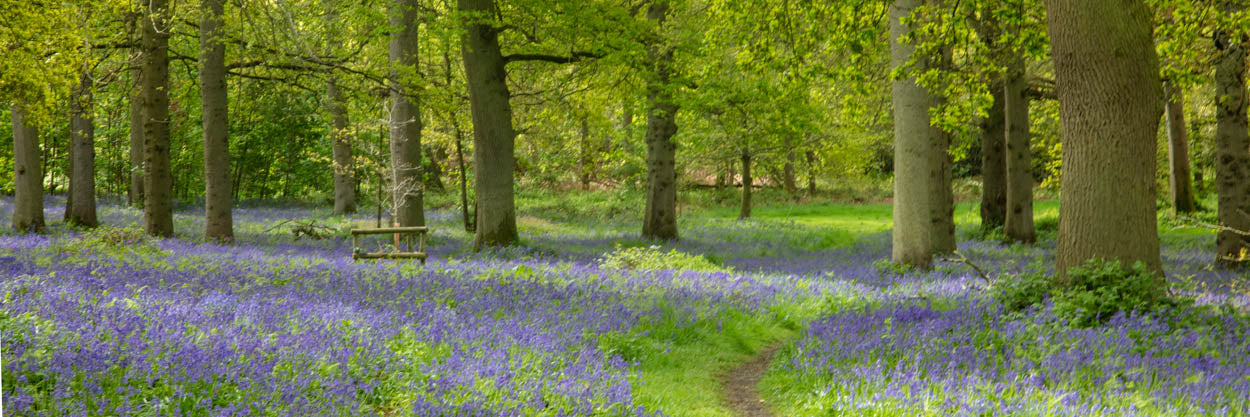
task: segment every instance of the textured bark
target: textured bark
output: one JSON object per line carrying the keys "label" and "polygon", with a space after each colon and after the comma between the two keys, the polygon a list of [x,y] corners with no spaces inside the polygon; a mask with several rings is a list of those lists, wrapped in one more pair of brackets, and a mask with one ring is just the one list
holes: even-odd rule
{"label": "textured bark", "polygon": [[[1228,33],[1221,31],[1216,34],[1216,46],[1219,52],[1216,64],[1216,168],[1217,214],[1220,225],[1239,231],[1250,231],[1250,134],[1248,130],[1247,109],[1245,49],[1244,39],[1231,37]],[[1250,250],[1250,237],[1230,230],[1221,230],[1217,235],[1217,256],[1220,263],[1229,266],[1246,263],[1242,252]]]}
{"label": "textured bark", "polygon": [[792,194],[797,192],[795,169],[796,153],[792,145],[792,140],[787,134],[783,140],[786,151],[786,158],[783,167],[783,183],[786,191]]}
{"label": "textured bark", "polygon": [[330,79],[327,83],[328,106],[332,121],[332,129],[331,136],[332,140],[334,209],[333,213],[337,215],[355,213],[357,209],[357,201],[354,176],[354,161],[349,133],[347,128],[348,120],[344,99],[334,79]]}
{"label": "textured bark", "polygon": [[1048,30],[1052,43],[1063,140],[1060,215],[1055,269],[1061,277],[1069,268],[1080,265],[1093,258],[1117,260],[1126,265],[1142,262],[1152,271],[1162,274],[1156,219],[1156,152],[1158,127],[1163,105],[1158,70],[1158,62],[1152,38],[1152,13],[1142,1],[1089,2],[1082,0],[1046,0]]}
{"label": "textured bark", "polygon": [[230,176],[230,163],[228,129],[228,96],[224,55],[224,45],[222,41],[224,21],[223,12],[225,0],[202,0],[202,21],[200,27],[201,54],[200,59],[200,76],[202,112],[206,215],[205,222],[205,237],[210,241],[233,242],[232,195]]}
{"label": "textured bark", "polygon": [[168,0],[149,0],[143,25],[142,45],[143,49],[143,87],[142,91],[144,120],[144,165],[145,169],[144,184],[144,227],[149,235],[160,237],[171,237],[173,233],[173,204],[172,176],[170,165],[169,107],[168,84]]}
{"label": "textured bark", "polygon": [[[923,268],[929,268],[934,255],[954,249],[953,198],[950,184],[951,168],[947,147],[950,137],[930,123],[929,109],[940,101],[916,83],[915,76],[893,81],[892,90],[895,147],[894,158],[895,167],[893,217],[894,221],[892,258],[894,262]],[[907,17],[922,4],[922,0],[896,0],[891,8],[891,64],[895,67],[903,66],[911,60],[915,52],[914,45],[900,43],[898,39],[912,30],[900,20]],[[917,60],[916,71],[922,71],[930,65],[924,58]]]}
{"label": "textured bark", "polygon": [[18,233],[42,233],[45,226],[43,208],[43,159],[38,143],[38,130],[26,120],[25,109],[18,104],[11,107],[12,127],[14,138],[15,202],[12,219],[12,227]]}
{"label": "textured bark", "polygon": [[1025,61],[1021,58],[1013,61],[1009,66],[1005,83],[1004,106],[1006,117],[1006,173],[1007,185],[1006,196],[1007,208],[1004,234],[1008,239],[1019,242],[1032,243],[1035,239],[1035,230],[1033,214],[1033,188],[1032,161],[1030,145],[1028,83]]}
{"label": "textured bark", "polygon": [[1169,180],[1170,198],[1174,211],[1178,213],[1188,213],[1196,210],[1196,205],[1192,187],[1189,160],[1188,139],[1184,113],[1184,98],[1183,91],[1165,83],[1164,88],[1167,99],[1165,114],[1167,124],[1169,148]]}
{"label": "textured bark", "polygon": [[479,17],[496,15],[494,0],[458,0],[459,10],[480,18],[471,20],[466,29],[462,46],[474,131],[475,190],[477,199],[475,249],[480,249],[486,246],[506,246],[518,241],[514,202],[515,132],[512,125],[512,112],[506,80],[505,62],[501,52],[497,30]]}
{"label": "textured bark", "polygon": [[[655,73],[648,85],[648,115],[645,139],[647,146],[647,161],[648,175],[645,211],[642,232],[642,237],[670,240],[678,238],[676,215],[676,143],[672,140],[678,128],[676,118],[679,107],[674,100],[670,84],[672,74],[673,50],[660,42],[649,46],[648,57]],[[666,1],[656,1],[649,6],[647,17],[662,26],[666,20],[669,6]]]}
{"label": "textured bark", "polygon": [[744,146],[740,155],[740,159],[742,166],[742,189],[740,211],[739,216],[739,220],[750,218],[752,206],[752,197],[753,179],[751,175],[751,170],[752,156],[748,147]]}
{"label": "textured bark", "polygon": [[422,120],[418,102],[417,89],[413,87],[413,78],[418,72],[418,0],[394,0],[390,14],[392,33],[389,46],[390,61],[392,68],[389,78],[391,100],[390,123],[391,132],[390,151],[393,216],[398,225],[403,227],[424,226],[423,193],[421,138]]}
{"label": "textured bark", "polygon": [[1004,83],[1001,79],[995,79],[990,83],[989,88],[994,100],[985,119],[981,121],[981,157],[982,193],[980,207],[981,228],[990,229],[1003,226],[1006,220],[1007,194],[1007,186],[1005,142],[1006,134]]}
{"label": "textured bark", "polygon": [[131,98],[129,109],[129,145],[130,179],[128,191],[128,203],[133,207],[142,207],[144,199],[144,185],[143,164],[144,142],[143,138],[145,117],[143,111],[141,88],[141,68],[137,68],[134,72],[137,86],[136,92]]}
{"label": "textured bark", "polygon": [[70,101],[71,117],[71,145],[70,194],[66,220],[72,224],[85,227],[95,227],[99,224],[96,211],[95,186],[95,165],[93,111],[92,98],[92,77],[85,72],[81,77],[81,82]]}

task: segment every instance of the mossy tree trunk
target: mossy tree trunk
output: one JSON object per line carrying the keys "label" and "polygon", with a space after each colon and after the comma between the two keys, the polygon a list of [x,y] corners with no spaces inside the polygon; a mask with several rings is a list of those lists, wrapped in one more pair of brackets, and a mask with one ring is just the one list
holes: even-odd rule
{"label": "mossy tree trunk", "polygon": [[[1246,264],[1246,251],[1250,251],[1250,237],[1242,233],[1250,231],[1250,134],[1248,130],[1247,109],[1245,40],[1240,36],[1231,34],[1226,31],[1218,31],[1216,35],[1216,47],[1219,53],[1216,64],[1216,100],[1217,114],[1216,143],[1216,163],[1217,215],[1220,225],[1233,230],[1220,230],[1217,235],[1217,256],[1220,263],[1227,266]],[[1234,11],[1225,4],[1228,11]]]}
{"label": "mossy tree trunk", "polygon": [[90,74],[84,72],[81,76],[80,84],[75,90],[70,100],[71,118],[71,145],[70,194],[66,217],[67,222],[75,225],[92,228],[98,226],[95,192],[95,154],[92,86],[93,82]]}
{"label": "mossy tree trunk", "polygon": [[[671,82],[674,56],[672,48],[660,41],[648,47],[649,62],[653,65],[654,77],[648,84],[648,116],[646,132],[648,179],[647,183],[645,212],[642,235],[649,238],[670,240],[678,238],[676,215],[677,184],[676,169],[676,143],[672,140],[678,129],[676,118],[679,106],[674,100]],[[666,1],[661,0],[651,3],[646,16],[662,27],[667,18],[669,6]]]}
{"label": "mossy tree trunk", "polygon": [[1009,65],[1005,84],[1004,103],[1006,126],[1006,167],[1007,186],[1006,196],[1007,208],[1003,234],[1009,239],[1018,242],[1031,243],[1035,240],[1035,229],[1033,215],[1033,190],[1032,159],[1030,147],[1029,103],[1026,66],[1023,57],[1018,57]]}
{"label": "mossy tree trunk", "polygon": [[25,108],[20,105],[13,105],[11,109],[12,127],[14,137],[15,203],[12,218],[12,227],[16,233],[42,233],[45,227],[45,218],[43,210],[43,160],[38,141],[38,131],[28,119]]}
{"label": "mossy tree trunk", "polygon": [[1168,130],[1169,156],[1169,184],[1170,194],[1173,210],[1177,213],[1188,213],[1197,210],[1191,180],[1187,128],[1185,124],[1184,107],[1184,94],[1182,90],[1173,86],[1166,82],[1164,88],[1167,95],[1167,103],[1165,109],[1166,125]]}

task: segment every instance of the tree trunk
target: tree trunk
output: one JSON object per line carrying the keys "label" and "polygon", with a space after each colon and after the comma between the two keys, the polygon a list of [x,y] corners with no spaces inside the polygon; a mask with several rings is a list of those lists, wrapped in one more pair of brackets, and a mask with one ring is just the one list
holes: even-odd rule
{"label": "tree trunk", "polygon": [[1152,13],[1142,1],[1092,2],[1081,0],[1046,0],[1048,30],[1052,43],[1063,140],[1062,154],[1061,201],[1056,262],[1056,272],[1062,277],[1069,268],[1081,265],[1093,258],[1117,260],[1126,265],[1143,262],[1151,272],[1162,273],[1156,219],[1156,152],[1158,127],[1163,105],[1158,70],[1158,62],[1151,33]]}
{"label": "tree trunk", "polygon": [[201,55],[200,60],[201,67],[200,74],[202,113],[206,213],[205,224],[205,236],[208,241],[233,242],[232,195],[230,179],[230,163],[228,129],[228,96],[223,42],[224,10],[225,0],[202,0],[202,21],[200,27]]}
{"label": "tree trunk", "polygon": [[143,73],[144,155],[144,209],[144,223],[146,232],[150,235],[160,237],[171,237],[173,233],[173,198],[170,152],[168,45],[169,31],[168,0],[149,0],[143,25]]}
{"label": "tree trunk", "polygon": [[1006,166],[1007,189],[1006,194],[1007,208],[1004,234],[1010,240],[1027,243],[1032,243],[1035,239],[1035,231],[1033,215],[1033,189],[1032,160],[1030,147],[1029,108],[1027,73],[1023,57],[1013,60],[1009,66],[1005,86],[1006,140],[1007,155]]}
{"label": "tree trunk", "polygon": [[1005,147],[1006,130],[1005,109],[1005,84],[1002,79],[996,79],[990,82],[989,88],[993,98],[993,103],[986,118],[981,123],[981,157],[982,193],[980,207],[981,228],[986,230],[1002,226],[1006,223],[1007,191],[1007,175]]}
{"label": "tree trunk", "polygon": [[14,138],[15,206],[13,211],[12,226],[17,233],[42,233],[45,226],[43,208],[43,187],[42,156],[38,143],[38,130],[27,120],[25,109],[20,105],[12,105],[11,112]]}
{"label": "tree trunk", "polygon": [[1245,41],[1240,35],[1232,35],[1222,30],[1216,33],[1216,47],[1219,53],[1216,64],[1216,93],[1215,102],[1217,110],[1216,147],[1216,168],[1217,215],[1219,225],[1237,230],[1222,230],[1217,233],[1217,262],[1227,266],[1242,265],[1248,263],[1246,251],[1250,251],[1250,237],[1240,233],[1250,231],[1250,135],[1248,131],[1245,71]]}
{"label": "tree trunk", "polygon": [[579,180],[584,191],[589,191],[595,167],[594,154],[594,146],[591,142],[589,122],[587,116],[582,115],[580,122],[580,171]]}
{"label": "tree trunk", "polygon": [[[674,55],[672,48],[660,42],[648,46],[649,62],[654,66],[655,76],[648,84],[648,118],[646,132],[648,178],[646,194],[646,203],[642,235],[647,238],[671,240],[678,238],[676,215],[676,143],[672,140],[678,128],[676,118],[680,106],[674,101],[670,84]],[[648,18],[663,27],[669,7],[667,1],[656,1],[649,6]]]}
{"label": "tree trunk", "polygon": [[752,204],[752,197],[753,179],[751,175],[751,154],[748,146],[743,146],[740,157],[742,167],[743,183],[741,198],[741,202],[739,220],[750,219]]}
{"label": "tree trunk", "polygon": [[332,121],[332,144],[334,196],[334,214],[338,215],[355,213],[357,208],[357,198],[354,186],[354,159],[352,153],[351,139],[348,129],[347,109],[344,103],[344,99],[334,79],[330,79],[327,83],[328,106]]}
{"label": "tree trunk", "polygon": [[786,152],[786,158],[783,167],[783,181],[786,191],[791,194],[795,194],[797,190],[795,170],[796,153],[793,147],[791,137],[787,134],[783,139]]}
{"label": "tree trunk", "polygon": [[1192,188],[1190,172],[1187,130],[1184,113],[1184,95],[1181,89],[1165,83],[1164,90],[1167,97],[1167,103],[1165,107],[1165,114],[1168,132],[1169,150],[1169,182],[1170,194],[1173,210],[1177,213],[1188,213],[1197,210]]}
{"label": "tree trunk", "polygon": [[[930,123],[929,110],[940,101],[935,96],[919,85],[914,75],[893,82],[892,93],[895,144],[894,161],[895,168],[893,216],[894,221],[892,257],[894,262],[924,268],[930,267],[933,255],[954,249],[953,205],[950,183],[950,159],[946,148],[950,137]],[[895,67],[906,65],[915,53],[915,46],[897,41],[901,37],[913,30],[902,22],[923,2],[919,0],[896,0],[891,10],[891,64]],[[922,57],[916,64],[915,71],[919,72],[930,66],[929,60]]]}
{"label": "tree trunk", "polygon": [[425,226],[423,206],[424,182],[422,176],[421,134],[422,122],[416,88],[413,87],[419,72],[418,64],[418,0],[395,0],[389,13],[392,32],[389,47],[391,72],[388,78],[391,98],[390,124],[391,132],[390,151],[393,217],[400,227]]}
{"label": "tree trunk", "polygon": [[810,196],[815,196],[817,189],[816,181],[817,169],[816,151],[809,151],[806,152],[806,158],[808,165],[809,172],[808,179],[808,192]]}
{"label": "tree trunk", "polygon": [[[500,49],[497,29],[478,18],[467,24],[462,47],[474,129],[474,143],[475,189],[477,201],[476,230],[474,247],[479,250],[485,246],[505,246],[515,244],[518,239],[514,204],[515,132],[512,125],[512,112],[506,80],[505,62]],[[493,0],[457,0],[460,11],[479,16],[494,16],[497,11]]]}
{"label": "tree trunk", "polygon": [[67,212],[67,221],[78,226],[93,228],[99,225],[96,212],[95,185],[95,164],[92,89],[92,79],[89,73],[82,73],[81,82],[70,101],[71,115],[71,179],[69,205]]}
{"label": "tree trunk", "polygon": [[440,192],[445,191],[445,186],[442,178],[445,174],[440,161],[446,161],[448,157],[446,149],[441,146],[437,147],[433,147],[428,144],[423,144],[422,173],[422,178],[425,190],[435,190]]}

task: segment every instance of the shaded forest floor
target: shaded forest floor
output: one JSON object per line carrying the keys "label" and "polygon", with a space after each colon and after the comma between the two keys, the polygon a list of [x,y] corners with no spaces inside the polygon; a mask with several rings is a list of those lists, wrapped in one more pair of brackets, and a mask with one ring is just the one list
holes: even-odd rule
{"label": "shaded forest floor", "polygon": [[[1079,329],[1061,324],[1048,309],[1009,314],[985,294],[986,283],[962,263],[941,262],[929,273],[889,268],[889,205],[777,204],[757,208],[755,220],[736,221],[736,211],[696,199],[683,208],[680,242],[660,243],[637,239],[633,195],[594,193],[570,197],[522,196],[519,222],[524,246],[472,254],[455,209],[432,210],[431,263],[351,262],[346,229],[373,225],[369,213],[335,218],[323,209],[264,205],[236,210],[236,245],[202,244],[202,208],[190,207],[176,214],[178,239],[152,240],[139,233],[140,211],[110,204],[101,209],[104,228],[86,233],[55,225],[49,236],[0,235],[4,389],[7,411],[35,415],[107,414],[270,415],[615,415],[734,416],[721,388],[723,374],[768,347],[782,343],[757,388],[775,415],[1217,415],[1250,413],[1250,321],[1238,310],[1250,305],[1245,275],[1210,268],[1213,238],[1207,231],[1164,227],[1164,258],[1169,276],[1202,305],[1232,305],[1223,311],[1177,321],[1144,316],[1119,317],[1101,328]],[[959,206],[960,252],[998,278],[1049,268],[1057,203],[1043,201],[1036,209],[1042,240],[1037,246],[1006,245],[978,234],[973,206]],[[284,220],[312,219],[336,232],[332,239],[293,239]],[[12,200],[0,198],[0,224],[8,225]],[[48,203],[47,218],[60,219],[63,200]]]}

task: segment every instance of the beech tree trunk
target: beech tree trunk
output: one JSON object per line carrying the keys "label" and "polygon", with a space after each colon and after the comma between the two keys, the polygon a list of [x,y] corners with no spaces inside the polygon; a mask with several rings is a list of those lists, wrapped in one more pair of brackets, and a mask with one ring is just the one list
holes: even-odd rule
{"label": "beech tree trunk", "polygon": [[394,0],[393,8],[390,12],[390,24],[393,30],[389,46],[390,61],[392,68],[389,78],[391,100],[390,123],[391,132],[390,151],[393,216],[398,225],[404,227],[425,226],[423,206],[424,182],[422,176],[422,158],[421,139],[422,121],[416,88],[412,87],[419,71],[418,67],[419,39],[418,0]]}
{"label": "beech tree trunk", "polygon": [[1217,261],[1226,266],[1242,265],[1247,263],[1246,251],[1250,251],[1250,236],[1238,233],[1250,231],[1250,135],[1248,131],[1246,86],[1245,41],[1241,36],[1235,37],[1222,29],[1216,33],[1216,47],[1219,53],[1216,64],[1216,93],[1215,102],[1217,110],[1216,147],[1216,168],[1217,214],[1219,225],[1236,230],[1222,230],[1217,233]]}
{"label": "beech tree trunk", "polygon": [[144,142],[143,138],[145,117],[143,113],[141,75],[141,68],[137,68],[134,72],[134,76],[136,83],[136,92],[131,98],[129,109],[129,154],[130,169],[128,195],[128,202],[131,207],[141,208],[144,204],[144,171],[143,164]]}
{"label": "beech tree trunk", "polygon": [[498,30],[480,18],[484,16],[494,16],[497,11],[493,0],[458,0],[459,10],[477,17],[467,25],[462,47],[474,129],[474,146],[475,188],[477,207],[474,248],[479,250],[486,246],[509,246],[518,241],[514,203],[515,133],[512,124],[512,112],[506,80],[505,60],[502,55],[498,38]]}
{"label": "beech tree trunk", "polygon": [[144,224],[146,232],[150,235],[160,237],[171,237],[173,233],[173,199],[169,128],[168,63],[168,17],[168,0],[148,0],[143,26],[142,42],[143,52],[143,90],[144,136]]}
{"label": "beech tree trunk", "polygon": [[1116,260],[1127,266],[1142,261],[1150,271],[1162,274],[1156,219],[1156,152],[1158,127],[1163,105],[1158,69],[1158,62],[1152,37],[1152,12],[1142,1],[1092,2],[1081,0],[1046,0],[1048,30],[1052,43],[1063,140],[1060,214],[1055,271],[1062,277],[1069,268],[1083,264],[1093,258]]}
{"label": "beech tree trunk", "polygon": [[1004,234],[1010,240],[1031,244],[1035,239],[1035,229],[1033,215],[1033,189],[1032,160],[1030,147],[1029,104],[1026,65],[1022,57],[1015,60],[1009,65],[1005,84],[1006,142],[1006,173],[1007,185],[1006,196],[1007,208]]}
{"label": "beech tree trunk", "polygon": [[[894,262],[924,268],[930,267],[934,255],[954,249],[953,199],[950,182],[950,159],[946,149],[950,137],[930,123],[929,109],[940,101],[918,83],[913,75],[906,78],[893,81],[892,92],[895,143],[894,162],[895,167],[893,217],[894,221],[892,258]],[[914,45],[901,43],[897,40],[913,29],[901,22],[924,2],[920,0],[896,0],[891,8],[891,63],[895,68],[907,64],[915,53]],[[916,72],[922,71],[930,65],[930,59],[921,58],[916,64]]]}
{"label": "beech tree trunk", "polygon": [[1196,204],[1191,183],[1187,130],[1184,113],[1184,96],[1182,90],[1165,82],[1164,88],[1167,99],[1165,110],[1168,131],[1169,153],[1169,182],[1170,194],[1173,210],[1177,213],[1188,213],[1196,210]]}
{"label": "beech tree trunk", "polygon": [[744,145],[741,152],[740,157],[742,168],[742,187],[741,202],[739,220],[742,220],[750,218],[752,206],[752,195],[753,179],[751,175],[751,162],[752,156],[748,146]]}
{"label": "beech tree trunk", "polygon": [[990,82],[989,88],[993,98],[993,102],[985,119],[981,121],[981,156],[982,194],[980,204],[981,229],[990,229],[1003,226],[1006,222],[1007,192],[1006,144],[1005,95],[1005,84],[1002,79],[996,79]]}
{"label": "beech tree trunk", "polygon": [[82,73],[79,85],[70,101],[71,117],[71,146],[70,193],[66,219],[69,223],[85,227],[93,228],[99,225],[96,212],[95,185],[95,164],[92,86],[92,79],[89,73]]}
{"label": "beech tree trunk", "polygon": [[12,226],[16,233],[43,233],[45,226],[43,207],[43,160],[38,141],[38,131],[27,119],[25,109],[20,105],[13,105],[11,109],[12,127],[14,138],[15,202],[12,219]]}
{"label": "beech tree trunk", "polygon": [[[672,139],[678,129],[676,118],[679,107],[675,101],[669,84],[672,76],[673,50],[661,42],[649,46],[648,51],[649,62],[653,65],[654,77],[648,84],[648,117],[645,138],[647,146],[647,160],[648,176],[642,237],[669,240],[678,239],[676,216],[676,144]],[[666,20],[669,7],[667,1],[657,1],[650,4],[647,17],[662,27]]]}
{"label": "beech tree trunk", "polygon": [[223,42],[224,10],[225,0],[202,0],[202,21],[200,27],[201,52],[200,61],[201,67],[200,74],[202,113],[206,213],[205,224],[205,238],[211,241],[222,242],[233,242],[232,199],[228,129],[228,96]]}
{"label": "beech tree trunk", "polygon": [[797,190],[795,170],[796,153],[793,147],[791,138],[787,134],[783,140],[784,146],[786,150],[786,158],[783,167],[783,181],[786,191],[791,194],[795,194]]}
{"label": "beech tree trunk", "polygon": [[327,83],[328,106],[332,121],[332,143],[334,198],[335,203],[333,213],[337,215],[355,213],[357,209],[357,200],[354,175],[354,159],[352,153],[351,139],[348,129],[347,111],[344,103],[344,99],[334,79],[330,79]]}

